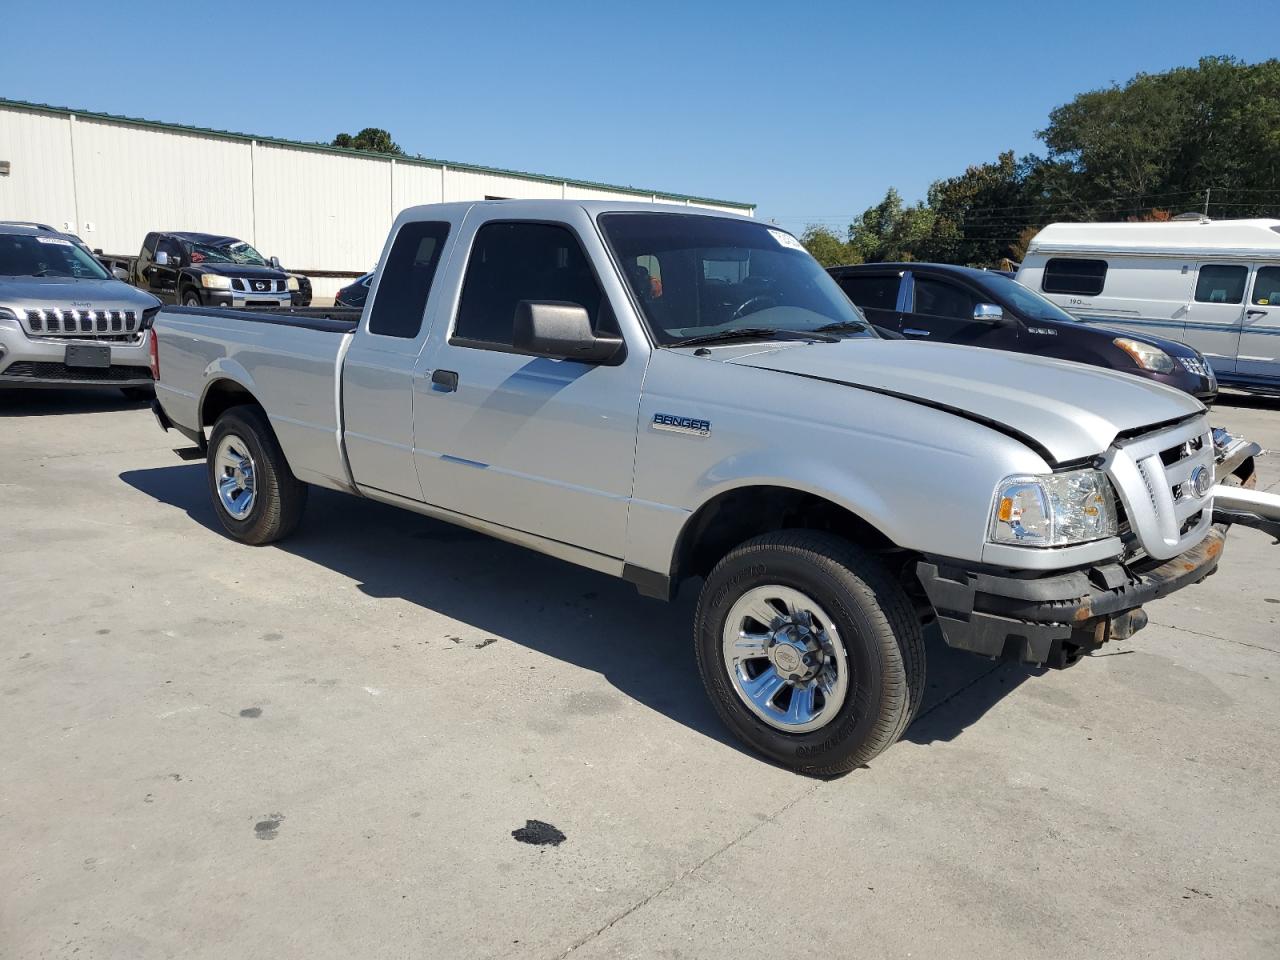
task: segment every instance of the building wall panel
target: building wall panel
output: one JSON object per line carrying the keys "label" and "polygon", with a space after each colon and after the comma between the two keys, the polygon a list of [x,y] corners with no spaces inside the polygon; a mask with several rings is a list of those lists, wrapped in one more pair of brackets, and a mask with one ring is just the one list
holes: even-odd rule
{"label": "building wall panel", "polygon": [[68,117],[25,112],[0,110],[0,160],[10,160],[10,175],[0,177],[0,219],[43,221],[60,229],[73,229],[77,220]]}
{"label": "building wall panel", "polygon": [[388,229],[396,214],[409,207],[425,204],[442,202],[442,171],[440,167],[401,163],[396,163],[394,167],[393,200],[389,214]]}
{"label": "building wall panel", "polygon": [[457,169],[445,167],[445,202],[484,200],[488,196],[515,199],[561,199],[562,184]]}
{"label": "building wall panel", "polygon": [[248,143],[77,118],[71,124],[81,236],[89,245],[116,254],[137,254],[146,232],[187,230],[233,235],[254,243],[254,221],[250,151]]}
{"label": "building wall panel", "polygon": [[[554,179],[452,167],[446,162],[401,161],[332,152],[303,145],[258,141],[246,136],[163,125],[126,122],[107,117],[0,103],[0,159],[11,162],[11,175],[0,178],[0,219],[36,220],[79,233],[88,244],[112,254],[135,254],[149,230],[188,230],[227,234],[248,240],[266,256],[276,255],[290,269],[360,273],[374,265],[393,219],[403,209],[420,204],[480,200],[488,197],[649,201],[653,194],[575,185]],[[314,278],[318,299],[346,283],[346,279]],[[751,214],[750,208],[693,201],[691,205]],[[684,204],[658,196],[657,203]]]}
{"label": "building wall panel", "polygon": [[391,164],[384,160],[305,151],[258,143],[254,148],[254,203],[258,227],[256,245],[265,256],[278,256],[287,267],[299,269],[357,269],[376,261],[392,219],[389,211],[392,204]]}

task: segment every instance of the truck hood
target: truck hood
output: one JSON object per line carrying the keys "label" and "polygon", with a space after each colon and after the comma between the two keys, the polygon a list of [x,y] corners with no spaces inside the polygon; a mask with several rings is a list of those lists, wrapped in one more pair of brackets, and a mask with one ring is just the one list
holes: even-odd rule
{"label": "truck hood", "polygon": [[1198,400],[1180,391],[1130,375],[1055,359],[953,345],[857,338],[833,344],[790,344],[729,356],[726,362],[873,390],[950,411],[1019,437],[1055,463],[1066,463],[1102,454],[1119,434],[1177,420],[1205,410]]}
{"label": "truck hood", "polygon": [[287,279],[288,274],[282,270],[267,266],[204,261],[199,263],[191,264],[187,269],[193,272],[199,272],[243,279],[267,279],[276,280]]}
{"label": "truck hood", "polygon": [[92,309],[117,309],[126,308],[147,309],[161,303],[154,296],[116,279],[80,279],[64,277],[26,277],[0,276],[0,304],[14,309],[27,306],[35,308],[57,307]]}

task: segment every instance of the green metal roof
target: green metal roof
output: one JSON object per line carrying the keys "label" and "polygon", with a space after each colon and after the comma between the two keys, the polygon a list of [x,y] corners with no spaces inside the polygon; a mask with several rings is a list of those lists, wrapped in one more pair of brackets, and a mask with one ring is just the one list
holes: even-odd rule
{"label": "green metal roof", "polygon": [[290,140],[117,115],[44,104],[0,98],[0,108],[4,108],[67,115],[161,130],[273,145],[318,152],[386,160],[393,159],[399,163],[449,168],[471,172],[513,177],[541,182],[630,193],[667,200],[686,201],[744,208],[754,210],[756,204],[673,193],[630,186],[626,186],[422,157],[378,153],[317,143]]}

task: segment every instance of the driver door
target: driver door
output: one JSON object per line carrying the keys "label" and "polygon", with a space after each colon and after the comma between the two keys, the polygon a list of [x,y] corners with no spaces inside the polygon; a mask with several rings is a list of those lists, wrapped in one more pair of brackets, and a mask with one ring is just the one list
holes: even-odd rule
{"label": "driver door", "polygon": [[149,273],[148,280],[150,291],[165,303],[177,303],[176,282],[182,259],[182,247],[174,238],[161,237],[156,244],[156,256],[158,261],[160,253],[168,254],[168,262],[165,266],[156,261],[147,268]]}
{"label": "driver door", "polygon": [[900,331],[909,339],[919,339],[1000,349],[1016,349],[1018,328],[1015,324],[1006,321],[974,318],[975,308],[982,303],[990,303],[989,299],[964,285],[939,276],[918,274],[913,271],[910,275],[911,288]]}
{"label": "driver door", "polygon": [[[611,262],[587,213],[579,210],[562,222],[530,222],[546,211],[512,205],[504,209],[475,208],[463,225],[443,285],[449,310],[435,327],[414,380],[414,456],[424,501],[458,513],[586,549],[613,559],[623,557],[632,484],[639,397],[648,355],[647,345],[636,328],[619,330],[614,304],[628,305],[624,290],[613,272],[597,275],[591,264]],[[586,308],[597,333],[622,334],[628,348],[621,362],[610,365],[527,356],[512,347],[515,307],[522,300],[571,302]],[[531,220],[502,220],[509,215],[528,216]]]}

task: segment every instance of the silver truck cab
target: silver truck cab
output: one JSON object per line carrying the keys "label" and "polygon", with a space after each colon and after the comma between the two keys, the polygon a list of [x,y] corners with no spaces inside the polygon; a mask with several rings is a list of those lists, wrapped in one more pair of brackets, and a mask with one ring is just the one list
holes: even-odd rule
{"label": "silver truck cab", "polygon": [[156,298],[113,277],[77,238],[40,223],[0,222],[0,387],[40,386],[45,387],[116,387],[130,391],[152,387],[147,330],[160,304]]}

